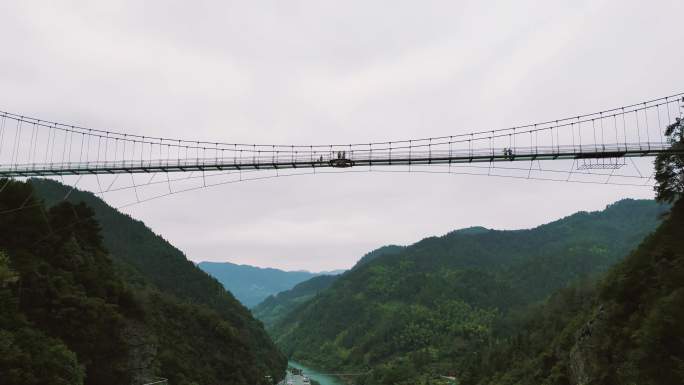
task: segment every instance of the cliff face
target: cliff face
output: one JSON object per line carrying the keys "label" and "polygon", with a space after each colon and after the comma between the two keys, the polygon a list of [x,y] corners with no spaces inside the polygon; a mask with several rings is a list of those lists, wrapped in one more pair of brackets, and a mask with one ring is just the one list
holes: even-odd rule
{"label": "cliff face", "polygon": [[129,322],[123,332],[123,337],[128,347],[128,353],[127,370],[131,375],[132,378],[131,385],[136,385],[145,383],[153,379],[158,372],[158,368],[155,364],[158,348],[158,343],[156,338],[144,324],[140,322]]}
{"label": "cliff face", "polygon": [[569,351],[567,369],[570,383],[575,385],[613,384],[672,385],[684,383],[684,200],[674,205],[662,225],[622,262],[613,268],[600,283],[596,298],[597,304],[587,313],[586,320],[575,330],[574,343]]}
{"label": "cliff face", "polygon": [[600,342],[595,337],[606,333],[608,329],[605,318],[605,313],[603,307],[599,306],[594,316],[575,333],[575,343],[569,354],[569,377],[573,385],[586,385],[595,384],[600,375],[600,368],[596,365],[599,360],[597,356],[597,346]]}

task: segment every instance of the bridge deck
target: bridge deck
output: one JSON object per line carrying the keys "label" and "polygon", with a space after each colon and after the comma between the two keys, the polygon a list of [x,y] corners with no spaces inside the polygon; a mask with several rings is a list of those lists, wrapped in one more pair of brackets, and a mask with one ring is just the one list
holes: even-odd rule
{"label": "bridge deck", "polygon": [[357,150],[346,153],[343,159],[338,158],[337,152],[286,153],[282,152],[244,157],[221,158],[161,159],[155,160],[50,163],[45,164],[37,163],[0,166],[0,177],[19,177],[106,174],[206,171],[253,170],[336,167],[419,165],[495,162],[572,159],[596,159],[653,156],[671,151],[669,143],[658,143],[594,145],[586,146],[527,147],[461,150],[413,150],[409,149],[361,151]]}

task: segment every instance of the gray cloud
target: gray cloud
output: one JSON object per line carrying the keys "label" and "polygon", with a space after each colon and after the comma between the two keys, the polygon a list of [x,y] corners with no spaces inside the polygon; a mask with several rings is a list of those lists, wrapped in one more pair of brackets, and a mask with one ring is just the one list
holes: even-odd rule
{"label": "gray cloud", "polygon": [[[456,134],[574,115],[677,92],[682,85],[680,20],[684,5],[681,1],[603,1],[519,2],[387,1],[196,2],[161,1],[59,2],[4,1],[0,6],[0,35],[4,37],[0,58],[1,109],[67,122],[144,134],[225,141],[267,143],[344,143]],[[222,186],[152,201],[125,209],[198,260],[225,260],[288,268],[329,269],[349,266],[366,251],[386,243],[410,243],[423,237],[473,225],[508,228],[530,227],[580,210],[600,208],[622,197],[651,197],[652,192],[644,188],[502,179],[474,176],[358,173],[354,174],[303,176]],[[91,180],[82,185],[94,188]]]}

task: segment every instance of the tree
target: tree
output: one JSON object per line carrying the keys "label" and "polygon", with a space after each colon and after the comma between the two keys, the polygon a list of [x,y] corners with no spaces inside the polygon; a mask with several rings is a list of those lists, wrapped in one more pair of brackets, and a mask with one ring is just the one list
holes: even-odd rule
{"label": "tree", "polygon": [[18,277],[16,273],[10,269],[9,264],[9,257],[6,256],[2,250],[0,250],[0,288],[2,288],[9,284],[17,281]]}
{"label": "tree", "polygon": [[665,133],[671,146],[670,151],[657,155],[655,162],[655,177],[657,184],[655,188],[657,200],[670,203],[675,201],[684,194],[684,119],[678,117],[674,123],[668,126]]}

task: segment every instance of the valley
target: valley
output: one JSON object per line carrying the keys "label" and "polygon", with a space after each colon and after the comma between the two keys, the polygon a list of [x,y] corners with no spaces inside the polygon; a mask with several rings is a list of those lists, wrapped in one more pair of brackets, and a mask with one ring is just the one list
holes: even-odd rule
{"label": "valley", "polygon": [[[67,194],[67,187],[53,181],[35,180],[25,183],[10,182],[0,196],[0,203],[8,204],[33,190],[49,214],[47,223],[56,235],[41,238],[40,212],[19,213],[7,220],[1,244],[12,262],[9,266],[5,256],[0,270],[6,301],[14,296],[7,285],[17,278],[28,283],[34,268],[16,253],[46,253],[30,245],[32,241],[63,243],[64,261],[45,260],[57,275],[83,265],[67,255],[100,254],[99,271],[119,289],[88,289],[82,294],[114,302],[121,323],[116,333],[120,355],[112,368],[96,361],[74,370],[74,376],[108,376],[132,363],[138,368],[121,371],[134,382],[163,376],[173,383],[186,384],[189,378],[222,379],[228,370],[232,383],[242,383],[250,378],[303,385],[304,377],[284,373],[286,365],[303,371],[314,384],[328,385],[455,384],[513,384],[522,381],[577,384],[599,378],[597,365],[616,365],[613,361],[603,362],[594,344],[581,337],[603,329],[601,338],[618,338],[612,343],[621,343],[623,337],[610,336],[603,325],[621,321],[621,297],[649,279],[666,286],[661,295],[646,286],[641,293],[656,297],[648,302],[667,315],[640,315],[680,319],[677,308],[682,245],[678,235],[683,217],[681,203],[672,206],[649,200],[621,200],[598,212],[581,212],[531,229],[499,231],[480,227],[457,230],[405,246],[388,245],[363,255],[352,269],[337,275],[312,275],[284,291],[269,296],[249,311],[216,281],[187,261],[182,253],[137,222],[117,212],[89,193],[74,189],[65,201],[58,198]],[[85,356],[96,357],[75,333],[69,338],[54,329],[43,329],[52,316],[39,310],[41,306],[27,291],[13,303],[26,302],[24,326],[64,340],[65,360],[78,363]],[[650,330],[657,338],[665,332],[673,338],[680,333],[676,323],[665,329]],[[12,236],[20,224],[35,229],[22,237]],[[209,360],[202,352],[209,349],[226,352]],[[54,293],[54,300],[65,301],[69,294]],[[15,360],[16,352],[5,351],[5,360]],[[80,249],[69,250],[69,239],[78,243]],[[645,258],[657,258],[656,271]],[[640,344],[624,350],[647,349]],[[4,325],[21,325],[4,318]],[[670,291],[674,297],[657,300]],[[661,350],[658,345],[651,346],[652,353]],[[543,352],[552,345],[555,353]],[[654,365],[642,360],[640,366]]]}
{"label": "valley", "polygon": [[0,5],[0,311],[0,385],[684,385],[684,110],[682,28],[684,0],[518,1],[266,1],[169,0],[49,1],[1,0]]}

